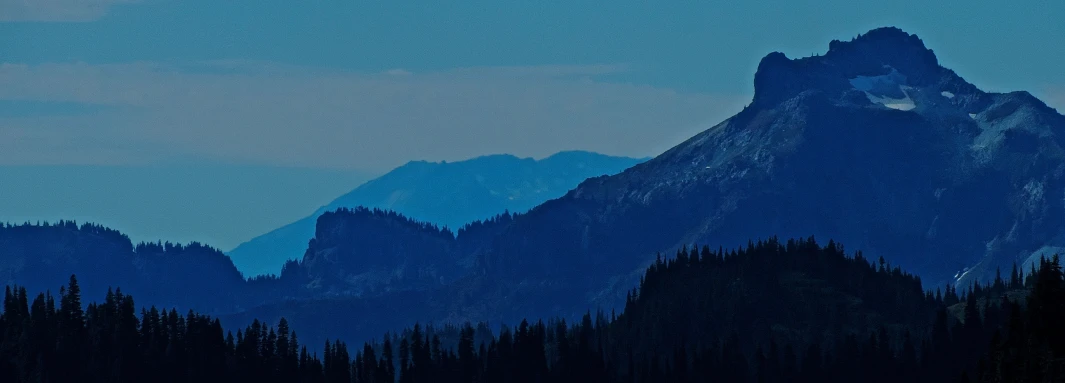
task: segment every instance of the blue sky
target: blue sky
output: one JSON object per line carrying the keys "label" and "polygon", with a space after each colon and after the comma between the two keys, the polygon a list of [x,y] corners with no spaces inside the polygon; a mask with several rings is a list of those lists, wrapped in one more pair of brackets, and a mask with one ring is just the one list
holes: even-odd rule
{"label": "blue sky", "polygon": [[[301,215],[275,206],[315,207],[329,197],[287,188],[262,204],[266,217],[245,214],[249,202],[280,178],[300,179],[309,189],[339,191],[353,187],[367,174],[378,174],[409,160],[457,160],[495,152],[540,157],[562,150],[581,149],[630,156],[652,156],[739,110],[750,99],[754,69],[759,59],[774,49],[793,57],[825,52],[830,39],[847,39],[878,26],[894,25],[921,36],[946,65],[985,90],[1028,90],[1059,109],[1065,109],[1065,52],[1057,47],[1065,36],[1065,2],[869,1],[772,2],[526,1],[403,2],[385,1],[193,0],[0,0],[0,167],[37,169],[42,176],[25,178],[18,194],[6,187],[0,201],[0,220],[33,218],[33,207],[67,206],[40,216],[71,215],[104,222],[131,232],[161,220],[181,222],[135,234],[135,238],[207,239],[224,248]],[[133,185],[143,176],[123,170],[130,167],[187,174],[193,170],[235,175],[252,166],[258,173],[225,193],[201,193],[202,182],[175,183],[170,194],[157,195],[160,205],[192,200],[186,210],[142,214],[115,201],[110,212],[60,202],[72,197],[35,192],[72,169],[100,169]],[[104,185],[102,176],[70,183],[67,190]],[[213,216],[245,216],[224,225],[244,228],[230,233]]]}

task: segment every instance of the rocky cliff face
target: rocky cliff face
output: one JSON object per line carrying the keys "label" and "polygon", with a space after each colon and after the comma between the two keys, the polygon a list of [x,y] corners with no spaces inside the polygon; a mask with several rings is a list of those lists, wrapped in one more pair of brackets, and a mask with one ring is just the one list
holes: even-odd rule
{"label": "rocky cliff face", "polygon": [[324,214],[318,218],[316,232],[301,262],[291,262],[282,270],[281,281],[298,287],[300,295],[315,297],[372,295],[391,291],[432,289],[454,280],[462,270],[457,258],[457,242],[452,232],[427,223],[418,222],[391,212],[358,208],[354,209],[342,209]]}

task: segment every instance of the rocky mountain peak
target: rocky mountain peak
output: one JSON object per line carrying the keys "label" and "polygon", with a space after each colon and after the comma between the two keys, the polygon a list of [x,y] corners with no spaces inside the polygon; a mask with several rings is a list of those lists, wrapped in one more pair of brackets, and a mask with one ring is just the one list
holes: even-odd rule
{"label": "rocky mountain peak", "polygon": [[886,65],[896,68],[905,73],[913,75],[922,72],[933,71],[939,68],[938,61],[933,51],[925,46],[923,41],[916,35],[907,33],[895,27],[885,27],[872,30],[855,38],[848,42],[833,40],[829,45],[829,51],[825,56],[828,60],[853,64],[863,64],[873,69]]}
{"label": "rocky mountain peak", "polygon": [[856,87],[851,80],[865,78],[875,78],[893,81],[905,80],[895,85],[915,87],[932,87],[949,85],[955,88],[969,85],[950,71],[940,66],[934,52],[926,47],[919,37],[894,27],[885,27],[872,30],[849,41],[832,40],[827,54],[802,58],[790,59],[781,52],[770,53],[761,60],[755,76],[755,97],[752,105],[761,108],[771,107],[807,91],[823,91],[830,97],[842,97]]}

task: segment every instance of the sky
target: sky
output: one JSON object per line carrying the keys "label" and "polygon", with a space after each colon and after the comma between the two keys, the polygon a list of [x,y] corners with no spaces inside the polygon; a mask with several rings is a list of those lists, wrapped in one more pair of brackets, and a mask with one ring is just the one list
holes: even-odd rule
{"label": "sky", "polygon": [[755,66],[770,51],[780,51],[792,58],[824,53],[831,39],[846,40],[875,27],[893,25],[920,36],[945,65],[986,91],[1028,90],[1059,110],[1065,110],[1065,52],[1057,47],[1065,36],[1065,1],[880,1],[830,0],[816,2],[616,1],[505,1],[77,0],[0,0],[0,220],[17,221],[69,217],[103,223],[128,233],[136,240],[202,240],[226,250],[246,239],[299,218],[365,180],[411,160],[454,161],[497,152],[540,158],[559,151],[576,149],[636,157],[653,156],[740,110],[750,100]]}

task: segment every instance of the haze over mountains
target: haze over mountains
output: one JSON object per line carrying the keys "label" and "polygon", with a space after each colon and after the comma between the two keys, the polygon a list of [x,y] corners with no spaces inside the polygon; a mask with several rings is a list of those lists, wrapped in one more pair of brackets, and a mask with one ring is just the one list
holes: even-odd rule
{"label": "haze over mountains", "polygon": [[417,161],[408,163],[341,196],[302,219],[254,238],[226,253],[247,277],[265,274],[279,274],[285,261],[302,258],[308,241],[315,233],[315,222],[323,213],[341,208],[364,207],[391,210],[417,220],[431,223],[454,230],[476,220],[484,220],[505,212],[523,212],[549,199],[559,197],[582,181],[590,177],[615,174],[645,160],[611,156],[579,151],[567,151],[538,160],[507,155],[484,156],[452,163]]}
{"label": "haze over mountains", "polygon": [[[918,37],[894,28],[880,28],[847,42],[833,41],[825,55],[792,60],[779,53],[768,54],[758,66],[753,102],[738,114],[657,157],[616,175],[589,179],[564,196],[512,218],[487,223],[477,229],[491,234],[482,239],[460,233],[456,243],[442,242],[437,249],[441,263],[421,266],[423,270],[452,270],[453,261],[463,265],[465,276],[448,275],[444,292],[409,299],[425,306],[427,318],[508,320],[533,315],[571,315],[587,307],[616,307],[655,253],[699,242],[733,246],[772,236],[831,238],[914,272],[933,284],[991,279],[997,269],[1028,262],[1059,241],[1055,234],[1063,230],[1061,185],[1063,116],[1025,92],[999,94],[984,92],[939,64],[935,55]],[[323,269],[341,265],[353,275],[389,274],[377,266],[363,268],[359,241],[339,242],[332,238],[356,238],[357,226],[347,225],[320,227],[314,240],[346,246],[312,247],[305,258]],[[357,278],[340,281],[329,292],[366,291],[378,288],[408,291],[394,284]],[[288,313],[314,308],[289,306],[282,309]],[[339,212],[353,220],[367,213]],[[318,287],[319,279],[309,278],[307,284]],[[268,307],[254,316],[268,316]]]}
{"label": "haze over mountains", "polygon": [[136,242],[163,240],[186,243],[197,240],[224,249],[232,248],[252,237],[301,217],[323,204],[384,172],[347,169],[319,169],[233,164],[175,163],[139,165],[52,165],[0,166],[0,221],[13,223],[67,220],[96,223],[120,230]]}
{"label": "haze over mountains", "polygon": [[[658,254],[698,242],[733,247],[770,236],[834,239],[912,272],[931,284],[991,279],[997,268],[1030,263],[1042,253],[1065,244],[1064,199],[1065,152],[1060,134],[1065,127],[1065,117],[1026,92],[986,93],[945,67],[918,37],[894,28],[880,28],[848,41],[832,41],[825,55],[793,59],[771,52],[757,66],[754,100],[739,113],[658,156],[615,175],[592,177],[561,197],[544,202],[525,213],[501,215],[450,230],[389,211],[359,208],[317,213],[312,239],[297,251],[304,256],[285,265],[279,276],[243,281],[228,271],[219,273],[233,299],[199,309],[224,314],[226,323],[241,324],[257,317],[272,323],[284,315],[309,339],[369,337],[417,321],[487,321],[511,323],[528,316],[574,318],[592,307],[617,308]],[[133,248],[119,236],[98,234],[99,228],[8,228],[1,252],[9,282],[21,282],[28,263],[52,275],[71,272],[66,266],[96,271],[119,270],[78,249],[90,244],[120,243],[123,250]],[[187,250],[133,249],[105,259],[131,262],[138,278],[150,279],[155,266]],[[187,296],[208,297],[212,287],[195,284],[204,271],[183,268],[169,277],[176,282],[186,277],[188,291],[160,292],[156,299],[173,303]],[[366,188],[368,201],[418,201],[391,194],[398,188]],[[233,268],[216,250],[203,250],[220,263],[219,271]],[[20,232],[37,232],[31,247]],[[405,171],[444,165],[412,164]],[[428,199],[430,207],[448,200]],[[501,186],[497,195],[511,199]],[[50,286],[63,281],[39,281]]]}

